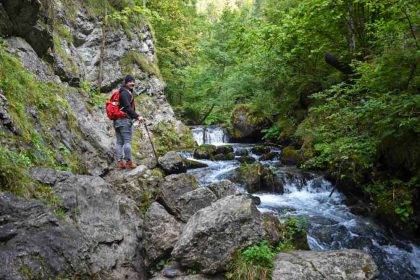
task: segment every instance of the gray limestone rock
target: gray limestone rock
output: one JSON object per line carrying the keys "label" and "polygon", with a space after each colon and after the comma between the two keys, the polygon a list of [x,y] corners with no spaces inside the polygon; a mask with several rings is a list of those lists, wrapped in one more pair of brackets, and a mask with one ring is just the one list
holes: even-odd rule
{"label": "gray limestone rock", "polygon": [[140,253],[142,249],[141,238],[141,227],[143,222],[135,202],[125,196],[117,194],[105,180],[97,176],[75,175],[63,172],[56,172],[54,177],[54,170],[32,169],[32,177],[42,182],[51,184],[54,192],[58,196],[60,206],[66,213],[69,222],[73,224],[88,241],[89,247],[89,258],[88,265],[92,274],[102,275],[108,279],[121,279],[127,277],[131,279],[144,279],[143,259]]}
{"label": "gray limestone rock", "polygon": [[162,204],[170,213],[179,217],[181,209],[180,208],[179,199],[185,194],[194,190],[198,188],[198,183],[194,176],[184,173],[179,174],[175,174],[166,176],[159,186],[159,195],[158,199]]}
{"label": "gray limestone rock", "polygon": [[144,231],[144,238],[143,242],[145,251],[146,251],[147,261],[146,266],[149,266],[161,258],[170,255],[173,248],[180,235],[182,227],[181,223],[168,213],[163,206],[158,203],[154,202],[145,214],[143,227]]}
{"label": "gray limestone rock", "polygon": [[240,193],[238,189],[235,186],[235,184],[228,180],[221,180],[221,181],[213,183],[210,186],[209,184],[209,189],[215,194],[218,199],[222,198],[226,196],[239,194]]}
{"label": "gray limestone rock", "polygon": [[346,250],[321,252],[309,251],[294,251],[286,253],[281,253],[276,257],[273,275],[273,279],[282,280],[298,280],[302,279],[321,280],[333,280],[338,279],[343,280],[363,280],[374,279],[378,274],[378,270],[376,265],[370,255],[359,250],[348,249]]}
{"label": "gray limestone rock", "polygon": [[185,164],[182,158],[179,154],[179,153],[172,151],[170,151],[163,156],[158,159],[160,167],[164,170],[166,174],[177,174],[186,172],[187,169]]}
{"label": "gray limestone rock", "polygon": [[89,266],[88,266],[90,242],[76,227],[59,219],[55,216],[43,205],[39,202],[34,200],[26,200],[21,198],[17,198],[9,194],[0,194],[0,279],[16,280],[21,279],[28,279],[28,274],[33,279],[54,279],[58,276],[65,278],[75,275],[86,276],[90,275]]}
{"label": "gray limestone rock", "polygon": [[184,267],[193,267],[203,273],[208,274],[213,274],[224,271],[227,265],[236,251],[261,241],[264,235],[261,215],[252,200],[245,196],[240,195],[238,196],[228,196],[215,202],[209,206],[202,209],[192,216],[184,227],[181,236],[176,244],[172,254],[173,258],[177,261]]}
{"label": "gray limestone rock", "polygon": [[199,188],[184,194],[179,198],[177,205],[177,209],[179,209],[179,219],[185,222],[199,210],[208,206],[213,202],[217,200],[216,195],[212,191],[207,188],[203,187],[199,187]]}

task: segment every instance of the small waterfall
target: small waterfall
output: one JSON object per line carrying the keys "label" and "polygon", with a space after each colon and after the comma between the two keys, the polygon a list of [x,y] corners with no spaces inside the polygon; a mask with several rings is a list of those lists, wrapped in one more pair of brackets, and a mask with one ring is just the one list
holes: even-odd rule
{"label": "small waterfall", "polygon": [[211,144],[216,145],[226,143],[228,142],[228,138],[224,129],[218,126],[196,126],[191,128],[192,133],[194,138],[198,145],[207,144]]}

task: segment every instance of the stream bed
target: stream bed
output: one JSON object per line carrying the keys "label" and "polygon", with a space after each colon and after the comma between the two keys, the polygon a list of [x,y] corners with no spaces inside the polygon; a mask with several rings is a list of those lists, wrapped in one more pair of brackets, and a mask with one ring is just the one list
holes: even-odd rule
{"label": "stream bed", "polygon": [[[284,185],[284,194],[264,193],[253,194],[261,199],[259,210],[263,212],[269,211],[274,213],[282,220],[292,217],[304,218],[308,223],[308,243],[311,249],[317,251],[345,249],[360,249],[372,255],[381,273],[379,279],[390,280],[420,279],[420,247],[410,242],[393,235],[385,229],[370,219],[352,214],[346,205],[346,197],[337,190],[329,197],[333,187],[331,183],[320,175],[315,173],[305,172],[293,166],[284,166],[277,160],[261,161],[262,164],[271,168]],[[196,177],[201,185],[205,186],[223,179],[229,179],[240,164],[237,159],[226,161],[199,160],[200,162],[207,163],[208,167],[190,170],[188,172]],[[248,150],[251,156],[258,160],[259,156],[252,154],[251,150],[254,145],[250,144],[227,143],[228,139],[222,128],[215,126],[208,127],[198,126],[192,128],[193,135],[198,144],[231,145],[235,151],[242,149]],[[192,158],[192,153],[182,153],[185,158]],[[277,152],[282,152],[276,148],[270,148]],[[239,184],[238,189],[245,191]]]}

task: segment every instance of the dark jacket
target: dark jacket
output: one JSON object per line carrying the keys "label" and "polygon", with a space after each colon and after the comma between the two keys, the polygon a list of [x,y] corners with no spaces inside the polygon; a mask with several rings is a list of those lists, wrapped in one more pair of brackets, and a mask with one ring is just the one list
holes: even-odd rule
{"label": "dark jacket", "polygon": [[123,112],[127,113],[128,117],[132,119],[137,119],[139,116],[135,111],[134,97],[130,90],[124,87],[120,87],[120,100],[119,104],[120,108]]}

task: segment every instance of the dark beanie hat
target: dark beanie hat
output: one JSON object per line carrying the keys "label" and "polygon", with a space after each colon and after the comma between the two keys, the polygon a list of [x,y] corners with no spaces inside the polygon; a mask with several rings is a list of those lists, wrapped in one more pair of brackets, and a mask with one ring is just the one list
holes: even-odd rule
{"label": "dark beanie hat", "polygon": [[135,78],[133,76],[129,75],[127,75],[124,80],[124,84],[126,84],[130,82],[135,81]]}

